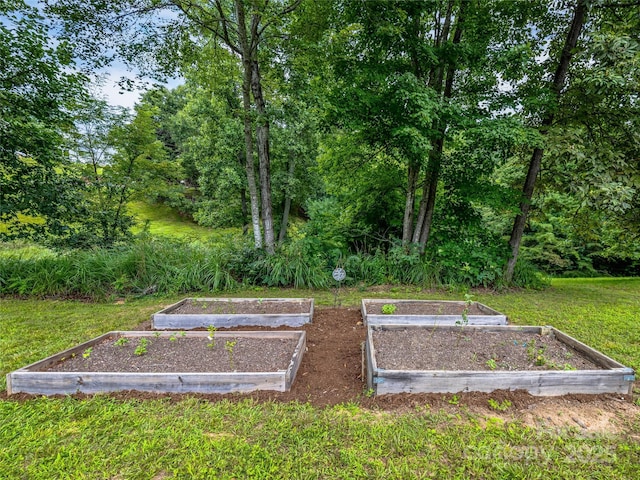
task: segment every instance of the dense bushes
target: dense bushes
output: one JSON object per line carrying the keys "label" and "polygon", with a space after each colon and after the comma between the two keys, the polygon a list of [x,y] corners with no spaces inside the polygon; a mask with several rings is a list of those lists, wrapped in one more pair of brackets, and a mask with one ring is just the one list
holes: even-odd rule
{"label": "dense bushes", "polygon": [[[336,265],[343,265],[348,274],[346,285],[407,284],[429,287],[443,285],[488,286],[501,284],[496,265],[481,256],[471,256],[464,262],[455,263],[451,256],[423,257],[413,250],[395,246],[385,252],[378,250],[369,254],[361,253],[344,256],[337,250],[326,251],[314,239],[304,238],[285,245],[272,257],[243,244],[221,247],[203,243],[153,238],[148,237],[126,246],[109,249],[61,252],[53,255],[49,252],[45,255],[0,255],[0,294],[81,296],[98,298],[116,294],[183,293],[200,291],[217,292],[230,290],[240,285],[323,288],[332,286],[331,272]],[[540,286],[540,275],[532,268],[520,266],[516,281],[520,286]]]}

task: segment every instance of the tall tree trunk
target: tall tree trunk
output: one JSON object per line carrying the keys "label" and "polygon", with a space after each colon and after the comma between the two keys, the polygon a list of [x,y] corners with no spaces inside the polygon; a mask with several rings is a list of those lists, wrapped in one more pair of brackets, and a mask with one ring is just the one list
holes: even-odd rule
{"label": "tall tree trunk", "polygon": [[419,250],[421,254],[425,254],[427,244],[431,231],[433,220],[433,215],[435,208],[437,189],[441,165],[441,157],[443,145],[443,139],[437,139],[431,157],[429,167],[428,181],[423,188],[427,189],[426,202],[424,208],[424,216],[421,223],[422,227],[419,236]]}
{"label": "tall tree trunk", "polygon": [[236,9],[238,20],[239,48],[240,47],[243,69],[242,97],[243,99],[243,113],[245,148],[245,167],[251,207],[251,214],[255,248],[259,249],[262,248],[262,237],[260,225],[260,215],[258,191],[256,185],[253,152],[253,143],[251,113],[251,88],[252,78],[251,49],[246,32],[246,25],[244,7],[241,0],[236,0]]}
{"label": "tall tree trunk", "polygon": [[414,162],[410,162],[408,168],[408,177],[405,210],[403,224],[403,230],[402,243],[405,247],[410,243],[412,236],[413,221],[415,204],[415,195],[417,187],[417,182],[420,170],[420,165],[416,165]]}
{"label": "tall tree trunk", "polygon": [[295,170],[295,159],[292,154],[290,158],[288,167],[287,188],[285,192],[285,199],[284,203],[282,219],[280,231],[278,239],[278,243],[281,244],[285,241],[286,237],[290,211],[292,201],[292,197],[290,191],[290,186],[294,176]]}
{"label": "tall tree trunk", "polygon": [[[246,189],[242,188],[240,191],[241,208],[242,222],[243,227],[242,228],[242,236],[246,235],[248,231],[248,213],[246,193]],[[240,165],[244,165],[244,160],[242,152],[239,152],[238,157],[238,161]]]}
{"label": "tall tree trunk", "polygon": [[413,234],[412,243],[416,244],[419,243],[422,231],[425,218],[429,192],[429,187],[430,181],[428,172],[427,172],[424,179],[422,189],[422,193],[415,228]]}
{"label": "tall tree trunk", "polygon": [[[423,187],[423,193],[417,218],[415,228],[414,225],[416,194],[421,167],[420,164],[414,161],[410,161],[408,166],[407,175],[407,187],[405,207],[403,222],[403,229],[402,242],[405,246],[410,243],[417,243],[419,239],[424,219],[426,204],[426,191]],[[448,38],[450,27],[454,0],[449,0],[442,27],[438,29],[436,36],[435,43],[436,47],[442,44],[442,42]],[[416,77],[421,80],[424,76],[419,56],[414,44],[411,44],[411,49],[410,53],[413,72]],[[437,89],[439,92],[442,82],[442,67],[430,72],[429,84],[436,84],[441,85]],[[418,38],[423,35],[421,24],[419,16],[415,16],[413,24],[413,29],[412,34]]]}
{"label": "tall tree trunk", "polygon": [[269,122],[262,90],[260,73],[257,60],[251,61],[252,67],[252,76],[251,87],[258,115],[256,130],[256,137],[258,152],[262,207],[262,216],[266,251],[270,254],[275,253],[275,242],[273,220],[270,175],[269,129]]}
{"label": "tall tree trunk", "polygon": [[[444,138],[447,126],[439,121],[434,121],[434,129],[438,132],[439,136],[434,142],[423,186],[423,193],[414,235],[414,239],[418,240],[420,253],[424,254],[431,230],[435,208],[436,197],[441,165],[441,161],[444,143]],[[452,97],[454,76],[456,69],[454,64],[450,64],[446,71],[446,82],[444,72],[444,66],[440,66],[432,79],[434,83],[434,89],[440,93],[444,82],[443,102],[447,102]],[[464,24],[464,10],[465,2],[462,2],[459,8],[452,42],[455,46],[460,43]],[[450,28],[452,3],[450,2],[440,44],[448,37]]]}
{"label": "tall tree trunk", "polygon": [[[505,274],[505,281],[509,283],[512,281],[522,239],[533,195],[536,179],[540,171],[544,149],[536,147],[532,155],[523,189],[519,213],[515,218],[509,243],[511,250],[511,255],[507,263]],[[572,22],[566,37],[559,63],[555,72],[552,87],[552,91],[557,101],[560,97],[562,88],[564,85],[570,62],[584,23],[587,10],[586,0],[578,0],[574,10]],[[554,112],[549,110],[542,122],[540,132],[546,136],[549,127],[553,124]]]}

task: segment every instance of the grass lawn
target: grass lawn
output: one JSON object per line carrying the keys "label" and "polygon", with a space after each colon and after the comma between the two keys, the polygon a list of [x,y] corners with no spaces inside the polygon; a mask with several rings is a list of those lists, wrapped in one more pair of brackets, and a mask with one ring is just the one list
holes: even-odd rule
{"label": "grass lawn", "polygon": [[169,236],[175,238],[199,240],[207,240],[217,242],[222,242],[227,241],[228,237],[236,236],[240,234],[240,229],[236,228],[228,228],[224,229],[218,228],[214,229],[202,226],[190,221],[179,215],[177,211],[166,205],[152,204],[139,201],[130,203],[128,206],[130,213],[135,216],[138,223],[132,230],[134,234],[141,232],[144,226],[145,222],[148,222],[149,232],[154,235]]}
{"label": "grass lawn", "polygon": [[[159,398],[144,401],[98,395],[84,399],[64,398],[0,399],[0,478],[120,478],[124,479],[203,478],[573,478],[640,479],[640,409],[620,420],[625,428],[614,433],[583,433],[578,427],[557,429],[529,426],[521,421],[474,414],[461,405],[452,411],[435,410],[428,405],[397,411],[368,410],[356,403],[320,409],[307,404],[224,400],[213,402],[186,396],[181,399]],[[629,366],[640,369],[640,279],[555,279],[548,290],[500,293],[478,292],[473,298],[507,314],[512,323],[523,325],[551,324]],[[110,330],[134,328],[162,306],[174,302],[178,297],[154,297],[92,304],[74,301],[0,299],[0,390],[5,388],[4,374]],[[339,297],[343,305],[358,305],[360,298],[411,298],[462,299],[462,293],[428,292],[402,287],[380,290],[344,289]],[[315,297],[317,305],[334,305],[333,293],[325,291],[256,289],[234,292],[234,296],[267,297]]]}

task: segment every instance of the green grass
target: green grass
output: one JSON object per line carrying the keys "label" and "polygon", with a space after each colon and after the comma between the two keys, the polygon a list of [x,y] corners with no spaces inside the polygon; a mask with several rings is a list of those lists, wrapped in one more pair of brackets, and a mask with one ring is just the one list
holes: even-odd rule
{"label": "green grass", "polygon": [[0,451],[0,477],[5,478],[115,478],[138,479],[165,478],[224,479],[229,478],[333,478],[340,479],[373,478],[617,478],[635,478],[640,472],[636,459],[640,452],[638,444],[614,436],[583,436],[574,431],[544,431],[495,420],[484,424],[422,409],[402,414],[366,411],[352,404],[320,410],[308,405],[271,403],[257,404],[251,401],[210,403],[191,398],[175,403],[167,400],[123,401],[97,396],[89,400],[57,399],[37,399],[22,403],[6,401],[0,403],[2,440],[10,439]]}
{"label": "green grass", "polygon": [[[125,400],[99,395],[85,399],[39,398],[24,401],[0,400],[0,478],[48,479],[53,478],[288,478],[603,478],[640,478],[640,414],[627,416],[624,434],[584,434],[577,430],[532,428],[517,422],[478,418],[460,406],[457,415],[430,410],[428,406],[402,412],[369,411],[355,404],[324,408],[298,403],[211,402],[186,396],[182,399]],[[475,299],[506,313],[515,324],[551,324],[630,366],[640,368],[640,341],[636,322],[640,315],[640,279],[557,279],[548,290],[475,294]],[[114,328],[133,328],[159,308],[178,299],[177,295],[115,302],[87,303],[72,301],[0,299],[0,375],[8,372]],[[339,297],[343,305],[357,306],[361,298],[411,298],[462,299],[464,294],[395,287],[385,290],[343,289]],[[332,291],[286,290],[255,288],[234,292],[235,296],[264,297],[315,297],[317,305],[334,305]]]}
{"label": "green grass", "polygon": [[239,228],[216,229],[201,226],[183,217],[174,209],[165,205],[152,204],[139,201],[130,203],[128,206],[130,213],[134,215],[138,224],[133,229],[133,233],[140,233],[146,221],[148,222],[150,234],[183,239],[204,240],[218,242],[228,241],[228,238],[238,236],[241,232]]}

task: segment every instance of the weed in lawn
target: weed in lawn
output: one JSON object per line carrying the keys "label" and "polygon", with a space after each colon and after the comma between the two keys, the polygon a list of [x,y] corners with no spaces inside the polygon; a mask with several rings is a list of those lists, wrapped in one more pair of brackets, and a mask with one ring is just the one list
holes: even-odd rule
{"label": "weed in lawn", "polygon": [[147,338],[141,338],[138,345],[134,351],[134,355],[141,356],[147,353],[147,347],[148,349],[149,342]]}

